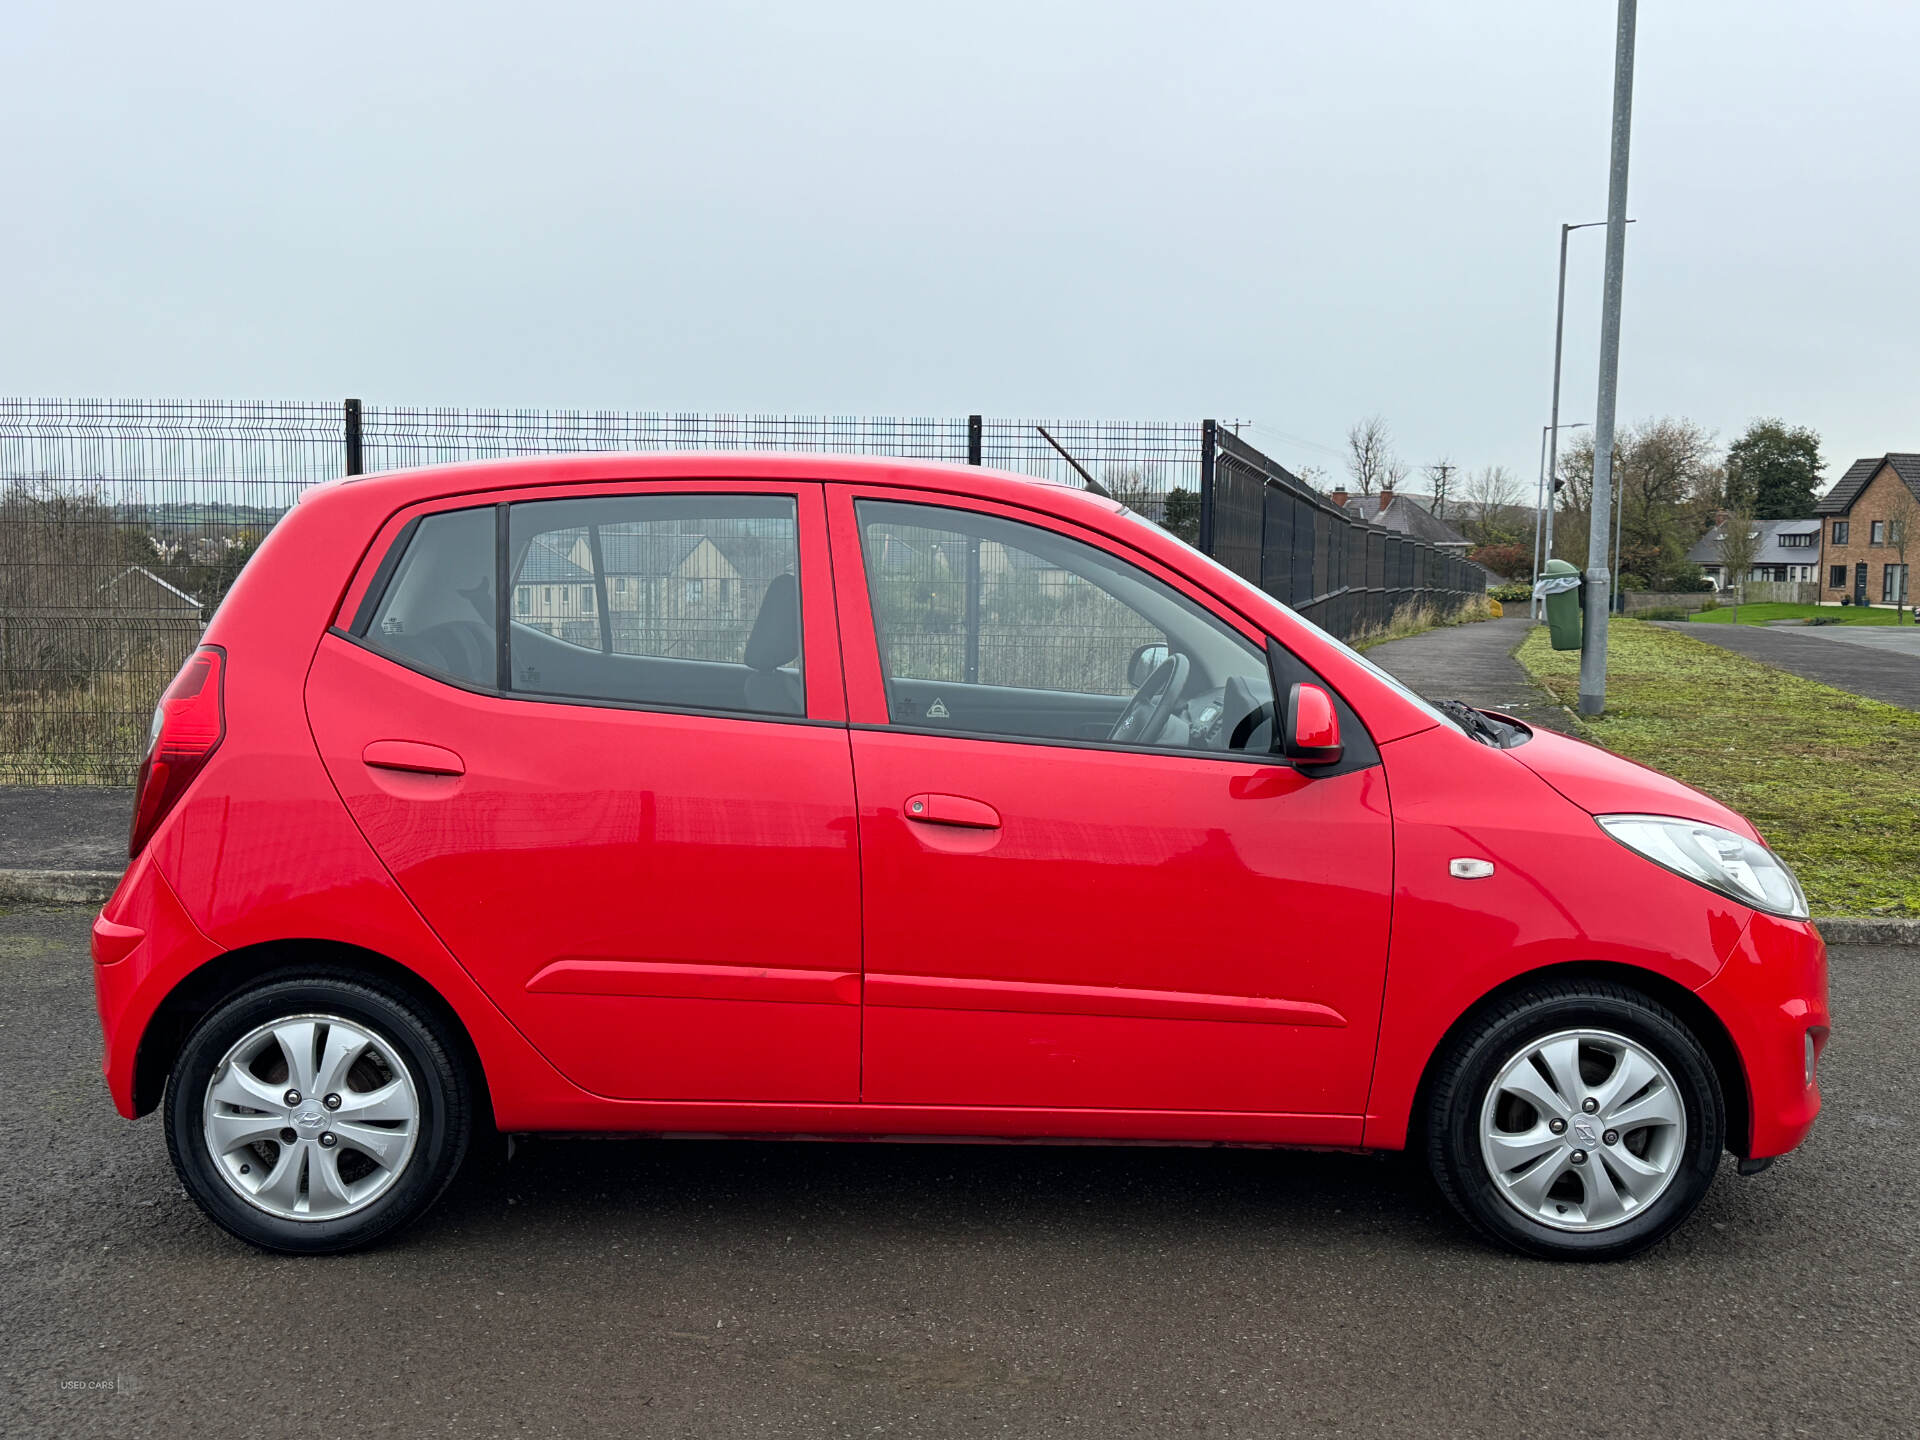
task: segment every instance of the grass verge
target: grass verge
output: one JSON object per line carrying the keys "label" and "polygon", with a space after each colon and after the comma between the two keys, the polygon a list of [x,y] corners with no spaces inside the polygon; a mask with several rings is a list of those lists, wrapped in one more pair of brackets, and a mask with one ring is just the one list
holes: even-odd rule
{"label": "grass verge", "polygon": [[[1607,714],[1581,722],[1588,739],[1691,784],[1747,816],[1798,874],[1816,915],[1920,917],[1920,714],[1848,694],[1674,632],[1627,619],[1610,625]],[[1556,699],[1573,708],[1578,688],[1578,652],[1553,652],[1544,627],[1535,629],[1517,652],[1522,664]]]}
{"label": "grass verge", "polygon": [[[1866,607],[1766,602],[1739,605],[1737,623],[1759,625],[1786,619],[1820,619],[1825,622],[1855,625],[1889,625],[1900,623],[1900,611],[1893,607]],[[1690,619],[1695,623],[1734,623],[1734,607],[1722,600],[1716,608],[1694,612]]]}
{"label": "grass verge", "polygon": [[1433,629],[1490,619],[1494,614],[1493,601],[1485,595],[1476,595],[1469,598],[1458,610],[1444,616],[1431,606],[1423,603],[1404,607],[1396,611],[1385,626],[1360,632],[1347,641],[1357,650],[1364,651],[1376,645],[1417,635]]}

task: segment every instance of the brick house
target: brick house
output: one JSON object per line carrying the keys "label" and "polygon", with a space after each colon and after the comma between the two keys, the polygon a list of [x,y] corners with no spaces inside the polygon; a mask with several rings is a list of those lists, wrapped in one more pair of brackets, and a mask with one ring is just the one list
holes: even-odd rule
{"label": "brick house", "polygon": [[[1891,453],[1857,460],[1814,507],[1823,522],[1822,549],[1822,601],[1835,604],[1848,595],[1858,604],[1910,604],[1915,593],[1909,580],[1909,562],[1920,562],[1920,453]],[[1902,553],[1902,525],[1909,537]]]}

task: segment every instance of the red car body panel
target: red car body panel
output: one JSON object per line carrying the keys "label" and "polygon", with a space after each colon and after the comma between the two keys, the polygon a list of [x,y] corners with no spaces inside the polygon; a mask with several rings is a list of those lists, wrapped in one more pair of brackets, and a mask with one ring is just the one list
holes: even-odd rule
{"label": "red car body panel", "polygon": [[[1554,966],[1603,964],[1691,990],[1724,1025],[1745,1076],[1751,1134],[1732,1138],[1741,1154],[1776,1155],[1804,1137],[1820,1101],[1804,1072],[1805,1035],[1827,1027],[1824,949],[1811,925],[1758,914],[1654,866],[1605,836],[1592,814],[1640,810],[1752,829],[1703,795],[1600,751],[1544,734],[1509,752],[1474,743],[1252,586],[1100,497],[983,471],[836,456],[577,456],[444,467],[317,487],[273,531],[208,628],[226,654],[226,738],[131,868],[95,928],[95,970],[110,1092],[129,1117],[156,1097],[135,1091],[141,1046],[166,999],[207,963],[267,965],[288,940],[350,947],[406,968],[443,1000],[473,1043],[502,1129],[1132,1139],[1400,1147],[1428,1061],[1458,1019],[1500,985]],[[933,736],[890,729],[853,505],[860,495],[928,500],[1040,525],[1095,544],[1180,590],[1257,644],[1272,635],[1346,699],[1379,749],[1380,765],[1321,777],[1276,761]],[[352,615],[390,541],[419,509],[661,489],[791,493],[799,501],[806,717],[742,717],[552,702],[463,691],[388,660],[330,628]],[[1485,880],[1448,874],[1460,856],[1493,861]]]}

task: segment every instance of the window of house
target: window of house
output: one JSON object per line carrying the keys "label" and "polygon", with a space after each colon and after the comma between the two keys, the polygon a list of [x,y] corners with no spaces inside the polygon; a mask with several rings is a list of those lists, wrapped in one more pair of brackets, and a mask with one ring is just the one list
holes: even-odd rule
{"label": "window of house", "polygon": [[1037,527],[945,507],[861,501],[858,514],[890,721],[896,725],[1016,738],[1266,754],[1271,744],[1273,705],[1265,657],[1257,647],[1171,587],[1103,550]]}
{"label": "window of house", "polygon": [[1880,520],[1870,521],[1870,533],[1869,544],[1873,546],[1882,546],[1885,542],[1885,522]]}
{"label": "window of house", "polygon": [[1903,564],[1886,564],[1883,568],[1882,602],[1896,605],[1905,603],[1907,596],[1907,566]]}
{"label": "window of house", "polygon": [[1847,574],[1845,565],[1834,565],[1829,568],[1829,588],[1845,589],[1847,581]]}
{"label": "window of house", "polygon": [[[804,715],[796,501],[790,496],[764,495],[606,496],[512,505],[508,554],[517,580],[551,580],[575,599],[561,610],[512,624],[509,637],[511,689],[523,693],[696,709]],[[736,585],[741,604],[729,607],[720,598]],[[618,605],[603,602],[609,593],[624,597]]]}
{"label": "window of house", "polygon": [[1811,548],[1817,538],[1812,532],[1783,534],[1778,537],[1779,543],[1783,548]]}
{"label": "window of house", "polygon": [[1831,538],[1834,545],[1844,545],[1849,542],[1850,522],[1845,520],[1837,520],[1832,523]]}
{"label": "window of house", "polygon": [[355,631],[368,647],[401,663],[469,686],[493,688],[497,673],[494,573],[496,520],[494,507],[434,513],[421,518],[402,542],[405,548],[370,611],[363,605],[364,624],[356,621]]}

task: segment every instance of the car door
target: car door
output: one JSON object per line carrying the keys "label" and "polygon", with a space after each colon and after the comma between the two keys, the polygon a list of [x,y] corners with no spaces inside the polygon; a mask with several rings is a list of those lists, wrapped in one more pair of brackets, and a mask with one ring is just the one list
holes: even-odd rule
{"label": "car door", "polygon": [[379,567],[352,615],[324,639],[307,687],[308,714],[326,766],[369,843],[450,950],[554,1066],[587,1090],[617,1098],[848,1102],[858,1099],[859,916],[852,785],[818,485],[675,481],[669,486],[467,497],[396,517],[369,556]]}
{"label": "car door", "polygon": [[[1256,1112],[1285,1118],[1266,1133],[1320,1143],[1357,1143],[1373,1053],[1388,939],[1391,837],[1384,772],[1349,710],[1346,761],[1314,777],[1271,755],[1272,691],[1258,633],[1140,554],[1041,515],[980,502],[928,504],[924,495],[834,486],[828,494],[846,663],[862,853],[866,968],[862,1095],[868,1102],[1102,1110]],[[1185,656],[1181,692],[1148,734],[1123,716],[1166,668]]]}

